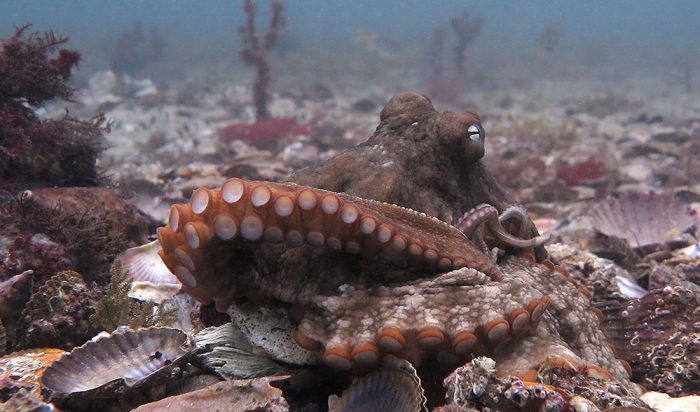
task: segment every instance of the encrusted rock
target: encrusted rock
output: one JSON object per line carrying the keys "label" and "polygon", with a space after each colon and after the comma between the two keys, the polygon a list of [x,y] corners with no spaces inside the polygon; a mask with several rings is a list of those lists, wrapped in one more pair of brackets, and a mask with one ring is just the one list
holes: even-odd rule
{"label": "encrusted rock", "polygon": [[14,276],[0,283],[0,319],[2,326],[2,339],[0,339],[0,344],[1,353],[13,345],[15,336],[15,329],[19,315],[29,300],[30,299],[33,282],[33,272],[30,270]]}
{"label": "encrusted rock", "polygon": [[566,244],[556,243],[547,246],[547,250],[553,260],[567,269],[573,278],[583,283],[592,293],[595,301],[618,300],[633,297],[640,297],[647,292],[637,284],[633,276],[624,269],[608,259],[604,259],[584,250]]}
{"label": "encrusted rock", "polygon": [[20,386],[25,388],[37,397],[41,397],[41,385],[40,381],[47,368],[60,359],[66,352],[60,349],[48,348],[26,350],[12,353],[0,358],[0,380],[9,380],[3,383],[2,387],[15,386]]}
{"label": "encrusted rock", "polygon": [[250,380],[237,380],[220,382],[206,388],[167,398],[151,403],[145,404],[133,410],[136,412],[166,412],[182,410],[221,411],[251,411],[284,412],[288,411],[289,407],[280,390],[270,385],[270,378],[258,378]]}
{"label": "encrusted rock", "polygon": [[36,291],[22,312],[17,325],[17,337],[16,348],[41,347],[57,347],[69,350],[84,343],[101,330],[90,325],[89,318],[95,311],[95,304],[101,292],[97,289],[87,287],[81,275],[73,271],[64,271],[53,276]]}
{"label": "encrusted rock", "polygon": [[667,393],[675,396],[693,394],[700,383],[700,322],[700,296],[691,290],[678,286],[668,287],[650,292],[641,299],[634,299],[622,302],[610,302],[599,305],[604,315],[603,327],[610,342],[616,353],[631,364],[633,380],[640,382],[650,389]]}

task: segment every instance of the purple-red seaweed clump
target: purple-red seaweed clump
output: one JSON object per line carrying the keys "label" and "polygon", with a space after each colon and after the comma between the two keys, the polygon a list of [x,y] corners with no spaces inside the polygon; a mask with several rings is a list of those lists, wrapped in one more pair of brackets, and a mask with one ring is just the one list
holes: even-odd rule
{"label": "purple-red seaweed clump", "polygon": [[117,194],[109,189],[97,187],[100,177],[95,163],[103,148],[103,135],[110,129],[102,114],[83,122],[66,114],[56,119],[42,119],[35,111],[52,99],[69,100],[72,94],[68,80],[79,59],[78,52],[61,48],[68,40],[51,32],[28,34],[26,26],[17,29],[11,37],[0,41],[0,257],[0,281],[27,270],[33,270],[35,288],[40,287],[49,277],[62,270],[77,269],[92,282],[99,276],[101,267],[109,264],[117,253],[129,245],[142,242],[148,223],[136,210]]}
{"label": "purple-red seaweed clump", "polygon": [[604,163],[598,160],[594,156],[590,156],[588,159],[582,162],[559,166],[556,170],[556,178],[563,181],[570,186],[581,184],[601,178],[606,174],[607,169]]}
{"label": "purple-red seaweed clump", "polygon": [[312,129],[311,125],[298,123],[295,118],[275,118],[257,121],[253,123],[234,123],[227,126],[219,131],[221,139],[225,142],[230,142],[235,140],[239,140],[251,143],[263,143],[278,140],[287,136],[296,134],[307,135],[311,133]]}
{"label": "purple-red seaweed clump", "polygon": [[16,30],[14,35],[0,43],[0,188],[13,191],[20,187],[55,186],[95,186],[99,177],[95,167],[96,158],[103,149],[102,136],[110,129],[102,114],[84,122],[71,117],[67,114],[58,119],[41,119],[34,111],[46,102],[55,99],[70,99],[72,91],[67,83],[72,69],[79,61],[79,53],[71,50],[60,48],[69,38],[56,36],[51,32],[26,34],[27,25]]}

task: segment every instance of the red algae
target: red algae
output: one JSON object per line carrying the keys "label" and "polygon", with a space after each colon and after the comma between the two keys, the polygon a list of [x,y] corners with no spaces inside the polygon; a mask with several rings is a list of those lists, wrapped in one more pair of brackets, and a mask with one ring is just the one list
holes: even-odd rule
{"label": "red algae", "polygon": [[607,169],[605,164],[591,155],[588,159],[582,162],[559,166],[556,171],[556,178],[565,182],[567,185],[572,186],[603,177],[606,173]]}
{"label": "red algae", "polygon": [[220,130],[219,134],[222,140],[226,142],[237,140],[253,143],[262,143],[277,140],[295,134],[307,135],[311,133],[312,129],[311,125],[307,124],[300,124],[293,118],[274,118],[272,119],[261,120],[253,123],[234,123],[227,126]]}
{"label": "red algae", "polygon": [[[67,83],[73,67],[77,65],[80,56],[78,52],[59,48],[69,40],[65,37],[56,37],[52,32],[25,34],[28,25],[17,29],[13,36],[0,42],[0,187],[15,190],[19,187],[56,186],[96,186],[98,178],[95,163],[98,155],[103,150],[102,135],[110,129],[103,116],[99,115],[85,122],[71,117],[67,114],[60,119],[41,120],[34,111],[47,101],[55,99],[69,99],[73,91]],[[55,53],[56,57],[50,58]]]}

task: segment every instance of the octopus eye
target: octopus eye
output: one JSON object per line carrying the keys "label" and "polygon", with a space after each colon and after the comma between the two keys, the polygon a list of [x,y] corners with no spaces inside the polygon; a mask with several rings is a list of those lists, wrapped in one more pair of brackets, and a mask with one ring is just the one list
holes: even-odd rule
{"label": "octopus eye", "polygon": [[470,140],[474,141],[479,142],[483,140],[483,134],[481,129],[478,125],[474,124],[470,125],[467,131],[468,131]]}

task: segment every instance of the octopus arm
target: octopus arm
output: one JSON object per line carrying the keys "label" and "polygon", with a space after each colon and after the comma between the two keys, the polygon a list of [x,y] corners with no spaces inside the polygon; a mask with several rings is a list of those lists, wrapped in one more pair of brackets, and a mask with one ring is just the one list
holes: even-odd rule
{"label": "octopus arm", "polygon": [[[157,230],[163,261],[182,283],[184,290],[203,301],[214,299],[219,307],[224,308],[233,298],[236,288],[255,288],[254,279],[243,275],[251,251],[263,244],[279,244],[286,248],[308,247],[325,248],[350,254],[359,254],[366,251],[395,262],[410,260],[442,272],[465,267],[476,269],[495,279],[501,278],[500,271],[490,259],[479,251],[459,230],[439,220],[403,207],[309,187],[279,183],[231,179],[218,189],[197,188],[188,204],[173,205],[167,226]],[[232,262],[240,267],[232,279],[221,276],[220,262]]]}

